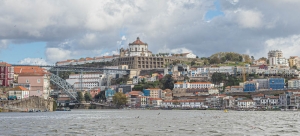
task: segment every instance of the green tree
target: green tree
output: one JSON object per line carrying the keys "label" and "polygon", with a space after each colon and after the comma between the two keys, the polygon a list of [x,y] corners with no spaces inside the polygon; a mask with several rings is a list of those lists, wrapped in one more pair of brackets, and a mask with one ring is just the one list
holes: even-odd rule
{"label": "green tree", "polygon": [[192,61],[191,62],[191,66],[195,65],[196,64],[194,60]]}
{"label": "green tree", "polygon": [[77,99],[79,102],[83,101],[84,98],[83,97],[82,92],[78,91],[77,94]]}
{"label": "green tree", "polygon": [[116,106],[118,108],[122,107],[121,106],[126,104],[127,100],[126,95],[120,92],[119,92],[115,93],[115,95],[113,97],[113,102]]}
{"label": "green tree", "polygon": [[205,59],[203,63],[204,65],[208,65],[209,63],[209,61]]}
{"label": "green tree", "polygon": [[101,100],[106,101],[105,92],[106,91],[100,91],[100,94],[99,92],[96,96],[95,94],[95,99],[97,100]]}
{"label": "green tree", "polygon": [[262,57],[258,59],[261,60],[267,61],[267,58],[263,57]]}
{"label": "green tree", "polygon": [[57,107],[57,105],[56,101],[53,101],[53,111],[56,111]]}
{"label": "green tree", "polygon": [[137,85],[136,85],[131,89],[137,91],[142,91],[143,89],[143,85],[139,84]]}
{"label": "green tree", "polygon": [[92,99],[91,95],[89,95],[91,94],[86,92],[84,95],[85,102],[86,101],[91,101]]}
{"label": "green tree", "polygon": [[184,75],[184,81],[189,81],[191,79],[186,75]]}
{"label": "green tree", "polygon": [[174,86],[174,80],[172,76],[173,75],[168,74],[164,76],[161,80],[162,86],[161,87],[163,90],[168,89],[173,90]]}
{"label": "green tree", "polygon": [[225,55],[225,59],[231,61],[235,60],[234,59],[234,54],[232,53],[228,53]]}
{"label": "green tree", "polygon": [[242,62],[243,60],[243,56],[239,56],[239,61]]}
{"label": "green tree", "polygon": [[[61,77],[63,79],[68,79],[70,74],[72,74],[72,72],[68,71],[61,71],[60,73],[59,71],[59,75],[58,73],[59,77]],[[55,73],[56,75],[56,72]]]}
{"label": "green tree", "polygon": [[226,62],[226,58],[224,57],[222,57],[221,60],[222,63]]}
{"label": "green tree", "polygon": [[214,84],[218,84],[222,82],[226,79],[226,75],[222,73],[215,72],[214,74],[213,72],[211,79]]}
{"label": "green tree", "polygon": [[219,58],[215,56],[216,57],[211,58],[209,61],[210,64],[219,64],[221,62]]}

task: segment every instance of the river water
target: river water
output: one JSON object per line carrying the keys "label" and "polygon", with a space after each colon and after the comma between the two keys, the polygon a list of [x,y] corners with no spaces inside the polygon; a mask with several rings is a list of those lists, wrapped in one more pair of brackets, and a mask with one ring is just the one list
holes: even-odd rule
{"label": "river water", "polygon": [[166,135],[176,135],[180,136],[187,135],[201,135],[205,136],[210,135],[226,135],[230,136],[257,135],[300,135],[300,122],[299,118],[300,112],[294,111],[229,111],[225,114],[223,111],[203,110],[74,110],[70,111],[45,112],[33,113],[0,113],[0,135],[69,135],[125,135],[149,135],[153,136]]}

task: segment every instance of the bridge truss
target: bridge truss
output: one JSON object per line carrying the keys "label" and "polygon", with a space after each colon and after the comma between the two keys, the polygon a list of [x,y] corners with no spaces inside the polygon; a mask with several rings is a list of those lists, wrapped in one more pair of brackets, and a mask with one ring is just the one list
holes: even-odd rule
{"label": "bridge truss", "polygon": [[[122,74],[124,75],[129,74],[130,70],[124,69],[115,69],[99,68],[85,67],[67,66],[62,66],[44,65],[27,65],[13,64],[13,66],[37,66],[45,68],[46,68],[53,73],[50,73],[50,81],[55,84],[60,88],[72,99],[76,101],[77,101],[77,92],[75,88],[65,80],[61,78],[58,76],[60,71],[61,71],[80,72],[81,76],[79,77],[82,77],[82,73],[85,72],[100,72],[104,74],[113,74],[111,73],[118,74]],[[82,82],[82,79],[79,80]],[[55,73],[56,71],[56,74],[52,74]]]}

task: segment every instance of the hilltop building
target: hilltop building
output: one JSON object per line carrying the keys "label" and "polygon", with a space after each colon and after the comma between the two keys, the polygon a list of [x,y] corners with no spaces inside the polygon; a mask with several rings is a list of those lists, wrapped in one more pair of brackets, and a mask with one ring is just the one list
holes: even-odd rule
{"label": "hilltop building", "polygon": [[152,56],[152,52],[148,50],[148,44],[141,41],[139,37],[137,37],[137,40],[132,43],[129,43],[129,48],[126,49],[122,48],[120,50],[120,57],[137,56],[145,56],[147,57]]}
{"label": "hilltop building", "polygon": [[164,68],[166,64],[170,63],[172,62],[172,58],[169,57],[157,56],[152,55],[152,52],[148,50],[148,44],[141,41],[139,37],[137,37],[137,40],[132,43],[129,43],[129,48],[127,49],[121,48],[120,51],[120,58],[117,58],[115,62],[114,61],[114,65],[128,65],[128,68],[131,69],[155,69]]}

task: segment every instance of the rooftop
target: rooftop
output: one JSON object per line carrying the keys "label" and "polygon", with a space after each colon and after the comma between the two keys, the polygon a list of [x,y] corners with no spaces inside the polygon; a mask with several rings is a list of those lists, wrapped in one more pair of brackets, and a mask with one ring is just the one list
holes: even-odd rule
{"label": "rooftop", "polygon": [[147,45],[147,43],[143,43],[140,39],[141,38],[137,37],[137,40],[132,43],[129,43],[129,45]]}
{"label": "rooftop", "polygon": [[29,90],[22,86],[19,86],[15,87],[9,90],[12,91],[29,91]]}

